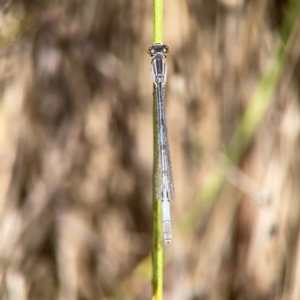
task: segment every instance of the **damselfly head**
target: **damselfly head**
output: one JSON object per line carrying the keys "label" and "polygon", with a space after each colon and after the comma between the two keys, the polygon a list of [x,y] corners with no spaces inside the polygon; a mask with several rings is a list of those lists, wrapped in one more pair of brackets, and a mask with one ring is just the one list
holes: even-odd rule
{"label": "damselfly head", "polygon": [[170,49],[168,45],[162,44],[156,44],[152,45],[149,45],[147,48],[147,53],[151,55],[152,56],[153,56],[157,53],[161,53],[165,54],[170,52]]}

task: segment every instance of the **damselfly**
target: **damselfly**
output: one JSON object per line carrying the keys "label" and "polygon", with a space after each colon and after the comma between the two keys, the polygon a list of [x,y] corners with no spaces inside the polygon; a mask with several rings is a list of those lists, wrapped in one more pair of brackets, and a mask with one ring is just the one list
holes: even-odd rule
{"label": "damselfly", "polygon": [[175,194],[172,171],[170,152],[168,140],[167,126],[165,109],[164,90],[167,77],[167,66],[164,59],[169,51],[169,46],[161,44],[156,44],[148,47],[147,52],[152,56],[151,67],[152,78],[156,97],[156,131],[155,150],[156,155],[155,168],[156,199],[162,201],[163,227],[164,240],[167,244],[171,242],[172,236],[170,208],[170,200],[175,199]]}

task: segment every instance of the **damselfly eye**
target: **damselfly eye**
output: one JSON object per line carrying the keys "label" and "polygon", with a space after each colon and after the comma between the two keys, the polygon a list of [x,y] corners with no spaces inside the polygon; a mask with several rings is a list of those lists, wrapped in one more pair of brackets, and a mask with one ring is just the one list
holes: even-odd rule
{"label": "damselfly eye", "polygon": [[150,54],[151,48],[152,46],[150,44],[147,48],[147,53]]}

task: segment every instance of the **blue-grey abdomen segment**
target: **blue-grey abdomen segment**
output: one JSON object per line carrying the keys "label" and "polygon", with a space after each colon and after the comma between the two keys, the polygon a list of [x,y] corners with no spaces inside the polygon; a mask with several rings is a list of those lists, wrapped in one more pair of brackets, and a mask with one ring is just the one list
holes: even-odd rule
{"label": "blue-grey abdomen segment", "polygon": [[175,198],[175,195],[173,179],[171,162],[168,138],[164,98],[164,89],[162,83],[158,83],[156,89],[156,106],[157,130],[156,153],[156,175],[155,173],[156,181],[156,193],[157,199],[162,201],[167,200],[169,201]]}

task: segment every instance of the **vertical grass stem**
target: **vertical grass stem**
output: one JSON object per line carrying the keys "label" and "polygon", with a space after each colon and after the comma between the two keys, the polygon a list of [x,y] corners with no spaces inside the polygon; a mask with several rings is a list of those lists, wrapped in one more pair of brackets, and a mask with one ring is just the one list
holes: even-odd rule
{"label": "vertical grass stem", "polygon": [[[152,266],[153,270],[152,277],[152,300],[163,300],[163,257],[162,234],[162,210],[161,203],[156,199],[155,164],[157,159],[156,154],[155,147],[157,139],[156,120],[156,96],[154,86],[153,89],[153,155],[153,175],[152,184],[153,188],[152,221],[153,227],[152,250]],[[163,0],[153,0],[153,44],[159,43],[162,44],[163,36]]]}

